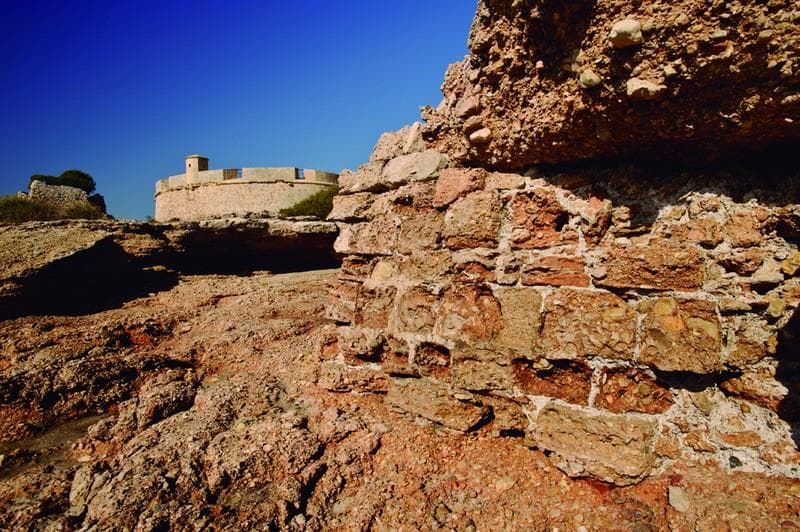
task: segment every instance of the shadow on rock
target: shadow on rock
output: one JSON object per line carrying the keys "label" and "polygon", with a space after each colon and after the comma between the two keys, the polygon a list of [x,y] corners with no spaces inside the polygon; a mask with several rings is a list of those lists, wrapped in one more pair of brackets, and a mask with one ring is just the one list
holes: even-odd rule
{"label": "shadow on rock", "polygon": [[27,315],[83,315],[119,307],[125,302],[155,292],[169,289],[178,284],[178,275],[163,268],[144,268],[137,259],[127,254],[120,245],[109,239],[101,242],[83,252],[52,263],[25,279],[20,290],[4,302],[0,308],[0,319],[11,319]]}

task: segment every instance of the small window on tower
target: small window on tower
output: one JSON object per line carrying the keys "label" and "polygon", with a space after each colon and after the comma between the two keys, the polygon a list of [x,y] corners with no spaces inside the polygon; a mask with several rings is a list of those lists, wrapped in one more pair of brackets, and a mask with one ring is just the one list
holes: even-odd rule
{"label": "small window on tower", "polygon": [[296,179],[299,180],[304,180],[305,178],[304,169],[298,169],[300,168],[296,169]]}

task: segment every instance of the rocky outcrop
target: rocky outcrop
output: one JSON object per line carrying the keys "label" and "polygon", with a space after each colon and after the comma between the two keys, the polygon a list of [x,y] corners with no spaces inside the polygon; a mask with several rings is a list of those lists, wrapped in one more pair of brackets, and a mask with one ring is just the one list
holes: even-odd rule
{"label": "rocky outcrop", "polygon": [[32,313],[79,313],[115,306],[128,299],[173,285],[178,273],[243,272],[259,270],[296,271],[337,265],[338,260],[331,248],[337,233],[337,227],[331,222],[252,219],[222,219],[209,221],[166,224],[105,221],[78,221],[38,222],[0,227],[0,317],[5,318]]}
{"label": "rocky outcrop", "polygon": [[557,3],[538,0],[481,0],[469,37],[470,56],[449,68],[443,85],[444,99],[438,107],[424,110],[426,140],[460,164],[517,170],[536,164],[634,155],[663,160],[683,159],[692,161],[723,158],[736,151],[754,151],[773,141],[800,140],[800,43],[797,35],[798,11],[792,1],[712,3],[689,0],[634,4],[610,1]]}

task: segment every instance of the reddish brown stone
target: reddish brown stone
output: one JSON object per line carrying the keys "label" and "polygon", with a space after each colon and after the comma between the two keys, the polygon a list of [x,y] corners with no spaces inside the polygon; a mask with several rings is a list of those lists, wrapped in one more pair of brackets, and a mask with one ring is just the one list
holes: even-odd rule
{"label": "reddish brown stone", "polygon": [[483,189],[486,171],[482,169],[452,168],[446,168],[440,172],[433,198],[433,206],[440,207],[448,205],[457,199],[464,196],[470,192]]}
{"label": "reddish brown stone", "polygon": [[585,273],[583,260],[580,256],[561,255],[546,255],[534,257],[525,264],[520,279],[524,285],[543,285],[589,287],[590,277]]}
{"label": "reddish brown stone", "polygon": [[523,411],[520,404],[515,401],[493,395],[484,394],[480,396],[480,402],[485,406],[492,408],[492,420],[489,427],[494,435],[502,437],[523,437],[528,427],[529,422],[527,417]]}
{"label": "reddish brown stone", "polygon": [[780,412],[785,419],[800,420],[800,411],[797,407],[797,400],[792,397],[797,397],[799,391],[797,382],[779,381],[776,377],[776,368],[769,366],[761,366],[743,372],[741,375],[727,379],[720,383],[720,387],[728,394],[738,398],[747,400],[775,412]]}
{"label": "reddish brown stone", "polygon": [[466,262],[458,264],[457,265],[458,276],[456,280],[459,282],[496,282],[496,275],[494,270],[479,262]]}
{"label": "reddish brown stone", "polygon": [[654,240],[624,245],[609,246],[602,255],[601,264],[604,276],[596,276],[595,285],[619,288],[631,288],[665,290],[696,290],[702,286],[704,279],[704,271],[703,256],[696,246],[676,244],[667,240]]}
{"label": "reddish brown stone", "polygon": [[452,204],[446,213],[443,234],[446,244],[449,248],[456,249],[479,247],[496,247],[501,218],[500,200],[497,193],[492,191],[480,191],[471,193]]}
{"label": "reddish brown stone", "polygon": [[390,375],[399,376],[418,376],[420,372],[410,363],[409,347],[406,342],[393,337],[389,337],[382,352],[379,357],[379,362],[383,370]]}
{"label": "reddish brown stone", "polygon": [[393,287],[376,287],[363,285],[359,291],[356,307],[354,322],[356,325],[378,329],[385,329],[388,324],[391,311],[393,306],[396,289]]}
{"label": "reddish brown stone", "polygon": [[636,343],[636,313],[624,300],[609,292],[568,289],[559,289],[545,299],[544,324],[533,355],[550,359],[574,359],[589,356],[599,356],[618,359],[632,359]]}
{"label": "reddish brown stone", "polygon": [[644,314],[642,326],[642,342],[639,361],[665,371],[686,371],[703,374],[718,371],[721,367],[721,333],[715,304],[701,300],[688,300],[680,301],[673,298],[661,298],[640,303],[640,309]]}
{"label": "reddish brown stone", "polygon": [[743,275],[751,275],[757,271],[763,263],[766,257],[766,252],[760,249],[740,249],[725,254],[718,259],[718,263],[728,271]]}
{"label": "reddish brown stone", "polygon": [[432,377],[443,380],[450,370],[451,362],[451,356],[449,351],[446,347],[436,344],[426,342],[418,345],[414,351],[414,363],[420,374],[428,377]]}
{"label": "reddish brown stone", "polygon": [[541,188],[535,188],[515,195],[508,204],[512,219],[511,247],[515,249],[545,248],[565,244],[574,244],[578,242],[578,236],[576,232],[568,227],[569,213],[561,206],[552,190]]}
{"label": "reddish brown stone", "polygon": [[777,335],[775,331],[770,329],[766,322],[757,318],[749,316],[738,316],[731,319],[730,327],[734,332],[733,345],[725,361],[726,366],[743,367],[754,363],[764,358],[770,352],[774,353],[777,343]]}
{"label": "reddish brown stone", "polygon": [[337,344],[339,349],[349,363],[357,364],[363,361],[377,361],[383,351],[385,343],[385,339],[383,335],[380,331],[355,327],[339,327],[337,330]]}
{"label": "reddish brown stone", "polygon": [[436,330],[444,338],[465,342],[469,344],[484,344],[490,342],[503,327],[499,302],[495,298],[488,287],[479,285],[453,285],[446,292],[439,308]]}
{"label": "reddish brown stone", "polygon": [[587,405],[591,386],[592,370],[583,363],[570,361],[551,361],[546,369],[539,369],[529,360],[518,359],[512,362],[514,381],[521,391],[526,394],[552,397],[576,404]]}
{"label": "reddish brown stone", "polygon": [[740,212],[732,215],[725,224],[723,229],[732,247],[750,247],[757,246],[763,240],[763,236],[761,232],[761,224],[757,218],[755,213],[749,212]]}
{"label": "reddish brown stone", "polygon": [[398,300],[396,318],[394,322],[394,326],[398,331],[425,334],[430,334],[433,330],[436,320],[436,310],[438,297],[428,289],[420,286],[412,288],[401,295]]}
{"label": "reddish brown stone", "polygon": [[353,323],[355,316],[356,302],[361,283],[345,281],[338,281],[331,285],[328,292],[330,296],[329,303],[325,306],[326,317],[334,321],[345,323]]}
{"label": "reddish brown stone", "polygon": [[669,409],[673,402],[672,394],[668,388],[664,388],[655,380],[639,370],[620,368],[611,368],[605,370],[601,378],[600,385],[596,401],[598,406],[615,413],[638,412],[653,414],[662,413]]}
{"label": "reddish brown stone", "polygon": [[755,431],[742,431],[738,432],[725,433],[721,435],[723,440],[729,445],[736,447],[750,447],[752,448],[757,447],[764,443],[763,439]]}
{"label": "reddish brown stone", "polygon": [[374,258],[352,255],[350,255],[343,258],[338,277],[341,280],[353,280],[360,281],[369,277],[375,262]]}
{"label": "reddish brown stone", "polygon": [[687,447],[699,452],[716,452],[719,448],[708,440],[708,434],[702,431],[696,430],[686,434],[684,438],[684,442]]}
{"label": "reddish brown stone", "polygon": [[673,239],[680,242],[696,243],[705,247],[713,248],[720,244],[723,240],[723,236],[719,224],[716,220],[709,218],[698,218],[689,220],[685,222],[673,224],[660,225],[654,232],[660,236]]}

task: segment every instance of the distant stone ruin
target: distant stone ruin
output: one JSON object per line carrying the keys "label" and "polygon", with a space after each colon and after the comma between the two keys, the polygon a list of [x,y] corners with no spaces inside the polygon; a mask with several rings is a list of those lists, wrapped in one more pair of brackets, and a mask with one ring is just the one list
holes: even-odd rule
{"label": "distant stone ruin", "polygon": [[320,191],[337,185],[338,174],[318,170],[287,167],[226,169],[208,170],[208,158],[201,155],[191,155],[186,158],[186,172],[157,181],[155,195],[155,220],[160,221],[193,221],[230,216],[261,215],[265,217],[274,216],[282,209],[287,208]]}

